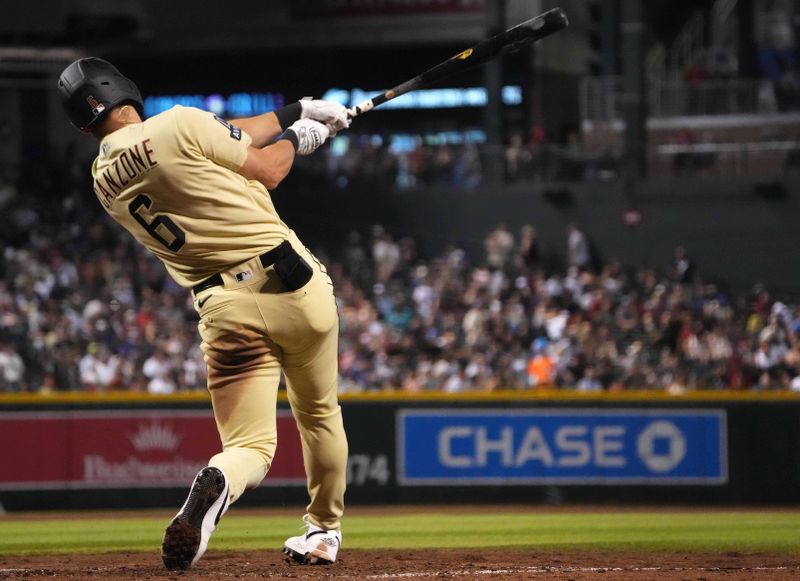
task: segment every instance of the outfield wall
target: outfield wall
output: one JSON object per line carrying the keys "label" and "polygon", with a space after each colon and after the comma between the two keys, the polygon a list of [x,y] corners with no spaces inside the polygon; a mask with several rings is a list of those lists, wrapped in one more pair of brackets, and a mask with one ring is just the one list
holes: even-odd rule
{"label": "outfield wall", "polygon": [[[433,394],[411,397],[383,394],[344,396],[342,405],[350,444],[348,503],[473,503],[478,502],[771,504],[800,503],[800,397],[792,394],[705,393],[676,397],[640,392],[589,396],[567,392],[522,394],[512,392],[451,396]],[[122,392],[108,395],[4,396],[0,399],[0,436],[6,447],[0,477],[0,502],[6,510],[175,506],[180,502],[193,475],[220,446],[207,397],[203,393],[159,398]],[[286,402],[279,402],[279,448],[268,478],[239,502],[246,505],[302,504],[305,500],[304,475],[298,435]]]}

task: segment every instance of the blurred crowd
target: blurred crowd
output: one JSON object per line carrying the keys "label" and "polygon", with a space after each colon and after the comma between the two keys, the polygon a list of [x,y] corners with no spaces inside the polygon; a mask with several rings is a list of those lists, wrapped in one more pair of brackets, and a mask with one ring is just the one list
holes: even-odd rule
{"label": "blurred crowd", "polygon": [[0,390],[7,391],[131,389],[159,393],[205,388],[205,366],[199,347],[195,315],[190,295],[167,276],[163,266],[91,205],[96,202],[83,196],[65,197],[63,207],[38,206],[33,202],[10,203],[0,195],[0,332]]}
{"label": "blurred crowd", "polygon": [[[673,261],[660,272],[650,268],[628,269],[617,263],[600,264],[585,233],[571,224],[565,235],[567,263],[562,270],[547,273],[542,267],[534,229],[527,225],[516,235],[501,224],[485,238],[485,255],[474,260],[456,247],[429,261],[415,260],[413,240],[394,240],[379,228],[374,229],[370,253],[354,236],[342,262],[335,267],[342,320],[341,360],[342,386],[347,389],[443,390],[449,392],[469,390],[565,388],[583,391],[657,389],[678,393],[694,389],[800,389],[800,310],[772,300],[766,289],[755,288],[751,296],[736,299],[701,281],[694,262],[682,247],[676,248]],[[374,276],[371,294],[363,281],[372,282]]]}
{"label": "blurred crowd", "polygon": [[[413,239],[397,239],[378,225],[366,233],[353,232],[341,249],[315,249],[334,277],[341,320],[340,367],[342,390],[446,391],[560,388],[588,391],[662,388],[674,394],[693,389],[800,389],[800,309],[774,301],[765,289],[755,288],[749,297],[733,297],[702,281],[700,269],[685,250],[677,247],[673,261],[659,270],[647,267],[633,269],[599,260],[587,235],[574,224],[564,233],[563,267],[544,266],[534,227],[526,226],[514,233],[502,224],[486,234],[482,255],[473,256],[454,246],[429,259],[418,256]],[[108,219],[65,198],[54,219],[47,207],[6,202],[14,196],[0,190],[0,257],[0,391],[78,390],[101,391],[120,389],[166,393],[205,388],[205,367],[200,352],[191,295],[171,281],[160,264]]]}
{"label": "blurred crowd", "polygon": [[344,147],[331,147],[321,151],[322,155],[298,159],[296,171],[316,175],[327,184],[342,189],[354,186],[377,188],[383,190],[435,187],[474,189],[490,181],[510,184],[540,182],[549,180],[582,181],[596,178],[600,172],[617,174],[619,161],[612,153],[600,154],[589,152],[581,145],[578,133],[571,133],[566,144],[547,143],[542,135],[525,142],[521,134],[513,134],[504,146],[490,147],[484,144],[439,142],[435,139],[414,138],[412,146],[399,150],[392,147],[390,140],[376,135],[352,134],[335,138],[346,143]]}
{"label": "blurred crowd", "polygon": [[[472,190],[491,184],[535,184],[553,182],[614,182],[622,176],[621,146],[612,136],[596,134],[584,143],[579,133],[572,132],[565,143],[557,144],[533,139],[525,141],[519,133],[511,135],[506,145],[494,147],[473,144],[429,143],[419,136],[412,148],[397,151],[375,135],[351,135],[334,139],[348,139],[345,152],[328,148],[318,157],[311,156],[297,160],[295,171],[337,189],[357,187],[383,191],[434,188]],[[795,126],[782,127],[769,125],[760,128],[760,135],[747,134],[732,150],[732,137],[719,130],[697,131],[683,127],[655,138],[649,159],[649,171],[654,175],[722,175],[728,172],[757,175],[764,174],[772,175],[777,171],[796,172],[800,166],[800,149]],[[661,151],[663,145],[677,147],[678,151]]]}

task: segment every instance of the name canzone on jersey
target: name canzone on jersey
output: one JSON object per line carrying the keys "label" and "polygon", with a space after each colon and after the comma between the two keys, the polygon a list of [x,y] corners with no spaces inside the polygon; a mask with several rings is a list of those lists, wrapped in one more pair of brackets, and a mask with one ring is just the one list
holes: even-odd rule
{"label": "name canzone on jersey", "polygon": [[153,156],[153,151],[149,143],[151,139],[145,139],[122,152],[94,183],[94,190],[98,198],[106,208],[110,208],[114,200],[130,181],[134,180],[157,165],[158,163]]}

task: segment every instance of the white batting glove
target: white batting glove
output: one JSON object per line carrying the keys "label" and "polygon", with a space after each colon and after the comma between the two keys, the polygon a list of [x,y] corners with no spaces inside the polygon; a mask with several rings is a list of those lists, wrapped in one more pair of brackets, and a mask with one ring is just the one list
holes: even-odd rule
{"label": "white batting glove", "polygon": [[345,107],[340,104],[333,101],[304,99],[300,101],[301,107],[301,119],[312,119],[320,122],[330,127],[332,137],[338,132],[349,127],[351,122]]}
{"label": "white batting glove", "polygon": [[310,119],[301,119],[289,126],[286,131],[292,131],[297,139],[297,146],[296,151],[297,155],[305,156],[312,153],[324,143],[330,134],[330,129],[325,125],[317,121]]}

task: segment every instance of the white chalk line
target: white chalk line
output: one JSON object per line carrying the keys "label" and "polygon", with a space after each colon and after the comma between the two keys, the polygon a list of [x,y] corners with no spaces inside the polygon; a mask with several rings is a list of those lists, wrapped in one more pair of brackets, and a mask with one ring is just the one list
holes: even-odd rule
{"label": "white chalk line", "polygon": [[[627,571],[632,572],[776,572],[794,570],[800,570],[799,566],[775,566],[733,567],[610,567],[544,566],[527,566],[520,567],[489,569],[437,571],[397,573],[390,573],[363,575],[364,579],[408,579],[441,576],[443,572],[448,576],[479,576],[505,574],[541,574],[564,573],[606,573]],[[26,575],[37,574],[51,575],[53,570],[40,568],[5,568],[0,570],[0,574],[22,573]],[[108,567],[98,567],[95,571],[113,571]],[[331,578],[340,577],[335,573]]]}
{"label": "white chalk line", "polygon": [[[561,567],[547,566],[527,566],[523,567],[496,569],[462,570],[454,570],[446,571],[447,576],[469,576],[525,573],[530,574],[571,573],[603,573],[627,571],[634,572],[743,572],[769,572],[786,571],[792,569],[800,569],[800,567],[777,566],[771,567],[762,566],[737,568],[733,567],[600,567],[585,567],[565,566]],[[441,575],[442,571],[432,571],[428,572],[390,573],[365,575],[365,579],[399,579],[428,577]]]}

